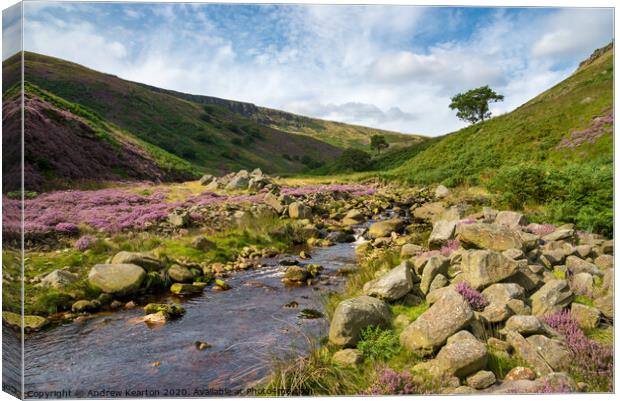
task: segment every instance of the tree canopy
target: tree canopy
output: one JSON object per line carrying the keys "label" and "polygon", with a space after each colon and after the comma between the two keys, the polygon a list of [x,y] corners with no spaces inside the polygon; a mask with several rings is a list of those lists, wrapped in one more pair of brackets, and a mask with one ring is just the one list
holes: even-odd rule
{"label": "tree canopy", "polygon": [[389,147],[389,145],[383,135],[377,135],[379,134],[375,135],[372,135],[370,139],[370,145],[371,149],[375,151],[379,154],[382,152],[380,151]]}
{"label": "tree canopy", "polygon": [[452,97],[451,100],[450,109],[458,109],[457,117],[462,120],[467,121],[471,123],[475,123],[479,121],[483,121],[491,116],[491,112],[489,110],[489,103],[494,102],[503,101],[504,97],[503,95],[498,94],[487,85],[470,90],[464,93],[460,93]]}

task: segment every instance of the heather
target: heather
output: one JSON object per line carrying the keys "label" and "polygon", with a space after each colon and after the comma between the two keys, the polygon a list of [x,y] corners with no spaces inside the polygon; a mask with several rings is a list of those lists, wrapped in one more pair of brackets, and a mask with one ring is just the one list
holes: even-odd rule
{"label": "heather", "polygon": [[473,310],[478,311],[482,311],[488,304],[488,302],[481,293],[471,287],[471,285],[465,281],[460,281],[455,286],[455,291],[462,295]]}
{"label": "heather", "polygon": [[[45,234],[52,233],[73,235],[78,232],[78,227],[84,225],[91,229],[102,232],[113,233],[129,229],[143,229],[155,223],[165,220],[170,212],[176,208],[198,208],[211,205],[222,204],[258,203],[265,195],[261,193],[253,195],[241,194],[219,194],[207,191],[180,200],[172,201],[168,200],[168,191],[164,189],[134,191],[118,188],[110,188],[90,191],[60,191],[42,194],[35,198],[25,200],[25,221],[24,226],[26,234]],[[312,185],[298,188],[286,187],[282,189],[282,193],[294,196],[301,196],[323,192],[346,192],[356,196],[372,194],[374,189],[357,184],[350,185]],[[19,211],[20,201],[3,197],[3,204],[5,208],[3,215],[4,232],[18,232],[20,228]],[[194,213],[194,219],[201,219],[200,213]]]}
{"label": "heather", "polygon": [[573,318],[568,310],[545,316],[544,321],[564,336],[567,345],[573,355],[573,360],[568,368],[571,374],[575,376],[578,380],[588,383],[591,387],[593,391],[601,391],[608,392],[613,391],[613,345],[604,345],[587,337],[586,335]]}

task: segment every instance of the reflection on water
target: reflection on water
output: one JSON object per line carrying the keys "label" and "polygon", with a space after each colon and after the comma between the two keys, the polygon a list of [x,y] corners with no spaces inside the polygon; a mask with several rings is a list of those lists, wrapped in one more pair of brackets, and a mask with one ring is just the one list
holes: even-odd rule
{"label": "reflection on water", "polygon": [[[71,397],[150,396],[206,396],[199,390],[225,388],[230,390],[246,388],[268,375],[273,356],[282,356],[293,350],[303,352],[308,346],[307,336],[325,335],[328,325],[326,319],[303,320],[296,316],[302,308],[322,309],[321,298],[326,292],[339,290],[345,280],[335,274],[337,269],[355,262],[354,244],[339,244],[329,248],[314,249],[312,262],[324,265],[323,277],[329,277],[328,281],[312,287],[288,288],[281,283],[284,268],[276,265],[274,260],[267,260],[268,266],[261,269],[237,273],[227,279],[233,288],[225,292],[214,292],[207,289],[202,296],[183,301],[187,313],[181,319],[155,328],[129,321],[144,314],[141,309],[126,310],[77,323],[68,324],[30,337],[26,340],[25,361],[26,396],[34,397],[29,391],[54,391],[71,390]],[[200,352],[193,344],[197,341],[206,341],[214,346]],[[282,307],[292,301],[299,302],[299,307],[295,309]]]}

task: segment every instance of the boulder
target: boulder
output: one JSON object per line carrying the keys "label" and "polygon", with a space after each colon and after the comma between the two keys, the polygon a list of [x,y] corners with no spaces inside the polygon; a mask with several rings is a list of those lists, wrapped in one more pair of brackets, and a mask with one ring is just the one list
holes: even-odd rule
{"label": "boulder", "polygon": [[206,252],[216,247],[215,243],[203,236],[199,236],[192,241],[192,247],[193,247],[203,252]]}
{"label": "boulder", "polygon": [[186,312],[184,308],[178,305],[174,304],[150,303],[144,307],[145,314],[152,314],[160,312],[171,318],[177,318],[181,316]]}
{"label": "boulder", "polygon": [[278,198],[275,194],[274,194],[270,192],[264,195],[263,202],[274,209],[278,214],[282,214],[284,210],[285,206]]}
{"label": "boulder", "polygon": [[446,276],[442,274],[439,274],[435,276],[435,277],[432,281],[429,287],[429,292],[432,291],[443,288],[449,285],[450,284],[449,280]]}
{"label": "boulder", "polygon": [[410,258],[423,251],[423,247],[419,245],[413,244],[404,244],[401,248],[400,254],[401,258],[401,259]]}
{"label": "boulder", "polygon": [[347,243],[354,242],[355,238],[353,234],[348,233],[341,231],[333,231],[328,234],[325,238],[333,243]]}
{"label": "boulder", "polygon": [[512,309],[507,305],[510,300],[523,299],[525,295],[525,291],[520,285],[513,283],[497,283],[490,286],[483,291],[482,294],[489,303],[481,313],[486,320],[492,323],[496,323],[501,322],[510,317],[513,313]]}
{"label": "boulder", "polygon": [[213,175],[207,174],[205,175],[204,175],[200,178],[199,183],[204,186],[205,186],[211,183],[215,178]]}
{"label": "boulder", "polygon": [[534,371],[540,377],[553,372],[553,370],[542,356],[537,352],[536,347],[529,342],[520,334],[516,331],[508,331],[506,335],[506,339],[513,348],[517,356],[521,357]]}
{"label": "boulder", "polygon": [[68,271],[56,269],[42,278],[40,283],[38,285],[45,288],[53,288],[59,290],[61,290],[79,280],[79,276],[76,274]]}
{"label": "boulder", "polygon": [[553,232],[542,237],[542,239],[546,242],[564,240],[571,240],[574,236],[574,230],[572,229],[557,229],[557,230]]}
{"label": "boulder", "polygon": [[441,372],[461,378],[463,378],[486,367],[488,355],[486,345],[477,339],[469,332],[463,330],[455,334],[448,338],[447,343],[438,353],[434,360],[434,364]]}
{"label": "boulder", "polygon": [[97,310],[99,306],[96,302],[88,300],[81,300],[74,302],[71,308],[72,312],[76,313],[91,312]]}
{"label": "boulder", "polygon": [[427,294],[430,290],[431,284],[436,276],[440,274],[446,276],[448,272],[449,264],[449,259],[442,256],[436,255],[429,258],[423,269],[420,285],[420,289],[423,294]]}
{"label": "boulder", "polygon": [[614,260],[612,255],[610,255],[604,254],[606,255],[601,255],[597,257],[594,261],[594,264],[600,269],[604,270],[608,269],[613,268],[614,264]]}
{"label": "boulder", "polygon": [[289,217],[293,219],[305,219],[312,220],[312,209],[308,206],[301,202],[296,201],[290,204],[288,208]]}
{"label": "boulder", "polygon": [[389,237],[392,232],[399,232],[403,228],[404,222],[399,217],[391,219],[374,223],[369,227],[368,232],[369,237],[373,239],[383,237]]}
{"label": "boulder", "polygon": [[569,306],[573,299],[573,294],[566,280],[550,280],[530,297],[532,308],[532,313],[537,316],[541,316],[557,312]]}
{"label": "boulder", "polygon": [[340,302],[336,308],[330,325],[329,334],[329,342],[334,345],[341,347],[354,347],[360,339],[361,331],[369,326],[376,326],[384,328],[388,328],[391,324],[392,316],[389,306],[384,302],[376,298],[364,295]]}
{"label": "boulder", "polygon": [[402,298],[413,289],[413,280],[412,267],[408,261],[404,261],[398,266],[389,271],[388,273],[377,279],[371,281],[364,285],[364,293],[367,295],[379,298],[389,302],[398,300]]}
{"label": "boulder", "polygon": [[2,317],[3,323],[15,329],[19,330],[23,327],[25,333],[27,333],[39,331],[47,326],[49,322],[46,318],[34,315],[24,315],[22,321],[22,315],[7,311],[2,311]]}
{"label": "boulder", "polygon": [[429,238],[428,243],[430,249],[438,249],[445,245],[448,241],[453,238],[457,222],[457,221],[440,220],[435,222],[431,233]]}
{"label": "boulder", "polygon": [[473,312],[465,299],[455,291],[444,291],[442,297],[405,329],[400,336],[400,343],[408,350],[423,354],[429,354],[445,343],[448,338],[469,324],[474,316]]}
{"label": "boulder", "polygon": [[614,307],[613,292],[608,293],[608,294],[595,299],[594,302],[594,306],[601,311],[602,314],[607,318],[613,320],[614,316]]}
{"label": "boulder", "polygon": [[350,226],[359,224],[365,221],[367,219],[366,218],[362,212],[356,209],[353,209],[349,211],[346,214],[341,222],[345,225],[349,225]]}
{"label": "boulder", "polygon": [[462,257],[461,270],[465,280],[469,282],[472,287],[477,289],[481,289],[510,277],[518,271],[519,266],[519,262],[513,260],[506,257],[497,251],[489,250],[475,250],[464,253]]}
{"label": "boulder", "polygon": [[518,366],[513,368],[508,372],[504,378],[505,381],[526,380],[534,380],[536,377],[536,373],[529,368],[521,366]]}
{"label": "boulder", "polygon": [[153,271],[158,271],[164,268],[164,264],[154,256],[142,253],[134,252],[121,251],[114,256],[111,261],[112,264],[133,264],[141,267],[148,272]]}
{"label": "boulder", "polygon": [[571,255],[566,258],[565,264],[567,269],[573,274],[584,273],[582,272],[588,273],[594,276],[598,276],[602,277],[604,275],[595,264],[591,263],[580,258],[576,256]]}
{"label": "boulder", "polygon": [[225,187],[226,190],[236,190],[247,189],[249,184],[250,178],[246,171],[242,170],[234,176],[228,183]]}
{"label": "boulder", "polygon": [[343,349],[333,353],[332,360],[335,364],[343,366],[357,366],[361,364],[364,360],[362,352],[356,349]]}
{"label": "boulder", "polygon": [[517,212],[511,211],[500,211],[496,216],[495,220],[495,224],[503,225],[504,226],[515,229],[528,224],[527,218],[522,214]]}
{"label": "boulder", "polygon": [[284,276],[284,280],[292,282],[305,282],[311,277],[307,269],[297,265],[294,265],[287,267]]}
{"label": "boulder", "polygon": [[527,337],[527,342],[531,344],[538,353],[548,364],[554,371],[565,371],[569,366],[572,359],[572,354],[565,344],[558,340],[549,338],[543,335],[538,334]]}
{"label": "boulder", "polygon": [[523,335],[528,335],[544,333],[545,329],[543,324],[536,316],[530,315],[515,315],[510,317],[507,321],[505,325],[504,331],[507,332],[511,331],[515,331]]}
{"label": "boulder", "polygon": [[446,197],[450,194],[450,190],[446,187],[444,185],[440,185],[436,187],[434,194],[436,198],[441,199]]}
{"label": "boulder", "polygon": [[205,287],[197,285],[182,283],[174,283],[170,288],[170,292],[177,295],[186,295],[197,294],[202,292]]}
{"label": "boulder", "polygon": [[191,217],[188,211],[184,210],[177,210],[172,212],[167,216],[167,220],[169,224],[173,227],[177,228],[181,228],[187,226],[191,222]]}
{"label": "boulder", "polygon": [[167,273],[169,277],[173,282],[182,283],[189,283],[193,282],[194,278],[194,274],[186,267],[175,264],[168,269]]}
{"label": "boulder", "polygon": [[467,224],[459,225],[457,229],[457,237],[464,248],[477,248],[488,249],[498,251],[504,251],[510,249],[523,249],[523,243],[518,233],[505,226],[494,224],[475,223],[473,224]]}
{"label": "boulder", "polygon": [[432,220],[445,212],[445,208],[442,202],[433,202],[431,203],[426,203],[414,209],[413,212],[414,217],[421,220]]}
{"label": "boulder", "polygon": [[481,370],[470,376],[466,380],[467,385],[472,388],[479,390],[487,388],[496,383],[497,380],[494,373],[490,371]]}
{"label": "boulder", "polygon": [[145,271],[142,267],[132,264],[98,264],[92,267],[88,275],[88,280],[91,286],[104,292],[120,296],[132,294],[139,289],[146,275]]}
{"label": "boulder", "polygon": [[594,279],[591,274],[584,272],[573,275],[571,287],[577,294],[589,294],[587,295],[593,294],[594,288]]}

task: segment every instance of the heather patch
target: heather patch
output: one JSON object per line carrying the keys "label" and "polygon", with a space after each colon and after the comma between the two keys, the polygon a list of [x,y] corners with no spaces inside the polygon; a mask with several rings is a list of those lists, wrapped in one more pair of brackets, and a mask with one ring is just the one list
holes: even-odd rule
{"label": "heather patch", "polygon": [[593,118],[589,127],[582,130],[575,130],[570,132],[567,136],[563,137],[559,144],[556,147],[556,149],[574,149],[585,143],[594,144],[598,138],[613,131],[613,115],[611,111],[609,113],[599,116]]}
{"label": "heather patch", "polygon": [[478,311],[482,311],[488,304],[488,302],[481,293],[476,290],[470,286],[471,285],[463,280],[455,285],[455,290],[464,297],[472,309]]}

